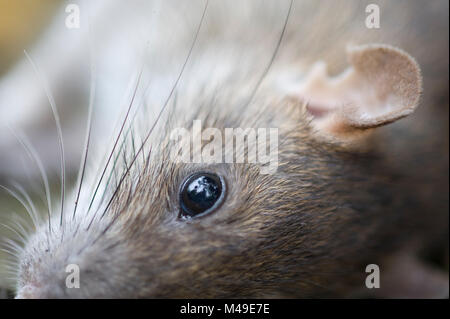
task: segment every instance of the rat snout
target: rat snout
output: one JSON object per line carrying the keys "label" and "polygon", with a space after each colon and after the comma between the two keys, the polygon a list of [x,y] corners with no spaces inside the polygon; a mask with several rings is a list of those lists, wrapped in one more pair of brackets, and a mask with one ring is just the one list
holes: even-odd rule
{"label": "rat snout", "polygon": [[17,293],[15,298],[18,299],[38,299],[49,298],[46,295],[45,291],[41,289],[42,287],[29,284],[28,284],[19,289]]}
{"label": "rat snout", "polygon": [[124,289],[119,289],[125,286],[127,279],[123,272],[129,262],[127,246],[123,244],[124,240],[117,235],[113,236],[107,232],[102,235],[103,225],[93,225],[91,235],[87,237],[84,232],[77,232],[67,228],[63,238],[53,230],[51,240],[47,240],[48,235],[40,233],[33,238],[32,245],[28,245],[22,256],[18,271],[18,284],[16,298],[36,299],[47,298],[94,298],[115,297]]}
{"label": "rat snout", "polygon": [[65,298],[70,297],[66,288],[67,284],[65,284],[61,274],[53,268],[54,272],[50,271],[43,271],[39,265],[33,265],[24,266],[20,271],[19,282],[15,299],[44,299]]}
{"label": "rat snout", "polygon": [[33,279],[24,281],[19,285],[15,298],[18,299],[43,299],[60,298],[64,298],[64,290],[61,286],[56,284],[59,281],[46,280],[38,281]]}
{"label": "rat snout", "polygon": [[17,293],[15,298],[18,299],[37,299],[41,298],[39,296],[38,290],[35,286],[31,285],[26,285],[19,289],[19,290]]}
{"label": "rat snout", "polygon": [[69,297],[60,286],[54,285],[26,284],[18,289],[16,294],[15,299],[48,299],[65,298],[69,298]]}

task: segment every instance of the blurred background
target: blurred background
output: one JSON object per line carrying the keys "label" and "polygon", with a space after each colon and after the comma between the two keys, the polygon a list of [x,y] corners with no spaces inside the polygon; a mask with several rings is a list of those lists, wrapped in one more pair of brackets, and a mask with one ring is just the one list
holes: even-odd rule
{"label": "blurred background", "polygon": [[23,50],[28,47],[36,39],[43,30],[46,25],[50,22],[55,10],[61,2],[61,0],[0,0],[0,77],[18,60],[23,57]]}
{"label": "blurred background", "polygon": [[[24,55],[24,49],[29,49],[44,31],[46,26],[52,21],[51,19],[62,0],[0,0],[0,78],[6,74]],[[7,223],[10,219],[12,214],[17,214],[25,218],[27,218],[22,205],[3,190],[0,193],[0,204],[1,210],[0,219],[0,223]],[[7,258],[6,253],[0,250],[0,298],[11,297],[10,292],[6,290],[8,276],[5,272],[4,262]],[[4,238],[15,235],[0,225],[0,241]],[[0,184],[3,184],[4,180],[0,180]],[[32,194],[35,198],[38,194]],[[41,202],[36,201],[37,205]]]}

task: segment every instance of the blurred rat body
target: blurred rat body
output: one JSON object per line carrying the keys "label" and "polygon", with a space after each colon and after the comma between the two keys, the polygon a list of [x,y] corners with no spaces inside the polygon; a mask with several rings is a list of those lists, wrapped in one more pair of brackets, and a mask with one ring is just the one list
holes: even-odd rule
{"label": "blurred rat body", "polygon": [[[366,3],[300,1],[293,3],[236,4],[216,2],[150,2],[97,4],[91,24],[93,47],[106,54],[100,63],[95,111],[106,115],[112,107],[111,94],[124,85],[125,66],[142,61],[144,71],[133,84],[128,100],[132,111],[121,117],[125,124],[116,143],[107,144],[102,162],[89,159],[79,198],[77,186],[62,207],[53,207],[50,219],[40,223],[14,255],[17,260],[16,286],[18,298],[76,297],[81,298],[128,297],[347,297],[370,292],[365,289],[366,265],[375,264],[381,268],[381,288],[374,293],[381,296],[445,297],[448,292],[448,278],[421,266],[415,256],[438,246],[448,237],[448,16],[444,0],[422,9],[420,2],[381,2],[381,29],[366,29]],[[170,136],[173,129],[181,127],[193,132],[193,120],[202,120],[202,128],[278,128],[277,170],[271,174],[262,174],[259,163],[182,163],[172,160],[177,145]],[[199,176],[218,193],[217,203],[204,210],[188,210],[184,191],[193,176]],[[49,82],[55,84],[81,62],[75,52],[67,52],[50,72]],[[80,288],[66,287],[67,265],[79,266]],[[129,25],[119,36],[101,25],[116,18],[120,26],[128,22],[144,33],[144,38]],[[423,279],[419,284],[397,269],[407,259],[414,275]],[[101,77],[101,67],[109,61],[120,70],[109,78]],[[142,51],[124,43],[127,33],[143,47]],[[349,43],[366,44],[347,48],[348,67],[343,53]],[[87,92],[90,88],[80,81],[77,91]],[[418,63],[408,54],[389,45],[400,47],[416,58]],[[257,146],[248,144],[246,155]],[[202,136],[205,144],[211,136]]]}

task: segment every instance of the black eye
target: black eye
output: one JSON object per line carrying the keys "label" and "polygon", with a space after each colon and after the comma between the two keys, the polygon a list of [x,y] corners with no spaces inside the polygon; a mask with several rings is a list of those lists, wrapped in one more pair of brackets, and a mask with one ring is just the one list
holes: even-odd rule
{"label": "black eye", "polygon": [[213,211],[219,207],[223,200],[225,192],[225,184],[222,178],[212,173],[195,173],[187,178],[183,183],[180,189],[180,199],[181,216],[187,218],[193,217],[201,215],[205,215]]}

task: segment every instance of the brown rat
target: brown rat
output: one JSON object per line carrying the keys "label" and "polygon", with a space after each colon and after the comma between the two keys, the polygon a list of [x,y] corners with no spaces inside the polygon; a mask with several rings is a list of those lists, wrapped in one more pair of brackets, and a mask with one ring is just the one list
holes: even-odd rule
{"label": "brown rat", "polygon": [[[392,46],[377,44],[348,47],[348,68],[342,72],[343,57],[335,52],[343,51],[343,44],[363,38],[378,40],[400,38],[404,29],[377,33],[367,31],[362,23],[355,32],[350,17],[366,16],[362,5],[346,5],[341,16],[326,22],[338,4],[314,12],[312,2],[301,2],[292,8],[284,7],[267,23],[276,30],[262,32],[271,40],[254,47],[261,39],[245,42],[234,32],[214,30],[215,24],[200,21],[198,37],[191,41],[197,55],[186,54],[194,62],[181,69],[181,79],[160,117],[145,118],[146,128],[125,141],[125,150],[116,157],[115,181],[105,186],[104,180],[94,205],[90,206],[103,166],[88,172],[80,199],[76,202],[77,188],[62,217],[56,209],[50,222],[45,221],[18,252],[17,297],[122,297],[343,297],[364,289],[366,264],[377,264],[384,271],[390,256],[400,251],[422,249],[441,240],[448,232],[448,145],[445,130],[449,128],[441,115],[448,113],[448,92],[445,86],[448,63],[443,44],[426,36],[428,57],[411,45],[410,52],[417,53],[419,64],[407,53]],[[263,175],[260,163],[181,163],[174,160],[173,152],[178,148],[169,133],[182,127],[194,135],[194,120],[201,120],[202,128],[216,128],[225,135],[226,128],[278,128],[276,171]],[[409,14],[399,25],[412,27],[414,15],[425,16],[429,13],[399,5],[386,4],[381,10],[387,15],[408,10]],[[80,268],[80,288],[68,288],[66,267],[73,264]],[[326,50],[324,42],[334,47],[321,56],[339,76],[330,77],[322,64],[311,65],[320,50]],[[205,20],[228,16],[217,3],[206,8]],[[314,33],[301,22],[302,8],[313,15],[304,20],[315,22]],[[441,75],[432,71],[431,62],[447,67]],[[405,120],[417,107],[424,83],[425,91],[418,113]],[[423,35],[420,26],[404,38]],[[428,78],[437,82],[427,93]],[[250,154],[258,145],[249,145],[244,154]],[[201,191],[187,190],[191,186],[204,187]],[[202,41],[202,27],[209,36]],[[195,8],[201,13],[204,7],[200,5]],[[436,18],[436,28],[443,21]]]}

